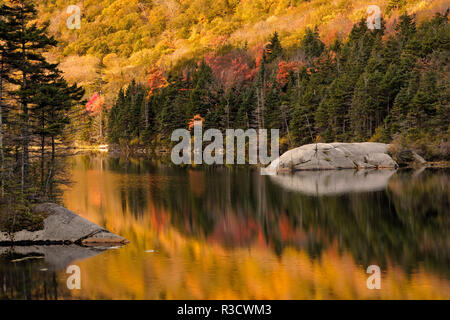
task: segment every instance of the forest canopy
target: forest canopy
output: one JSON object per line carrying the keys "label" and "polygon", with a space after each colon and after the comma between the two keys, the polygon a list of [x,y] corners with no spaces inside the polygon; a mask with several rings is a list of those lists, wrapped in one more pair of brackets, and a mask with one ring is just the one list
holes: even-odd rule
{"label": "forest canopy", "polygon": [[[274,32],[278,33],[281,44],[286,51],[295,54],[307,30],[317,27],[320,38],[328,46],[336,39],[343,41],[347,38],[354,24],[367,17],[368,5],[378,5],[386,22],[386,34],[391,34],[395,31],[393,26],[402,13],[416,14],[418,23],[431,17],[436,12],[445,12],[449,3],[444,0],[425,1],[421,0],[326,0],[133,0],[88,0],[80,1],[58,0],[33,1],[39,10],[38,21],[49,23],[49,31],[60,43],[52,51],[51,57],[60,63],[68,78],[83,85],[91,96],[100,86],[109,106],[121,87],[128,85],[134,79],[144,83],[153,67],[160,67],[166,72],[176,65],[192,59],[201,59],[206,53],[219,52],[229,47],[246,48],[253,58],[257,59],[262,49]],[[67,29],[67,19],[74,13],[66,10],[71,4],[80,7],[80,29]],[[106,83],[99,85],[98,72]]]}
{"label": "forest canopy", "polygon": [[[68,83],[77,83],[86,89],[86,112],[78,124],[77,140],[82,144],[117,144],[126,147],[168,147],[170,132],[175,128],[186,127],[196,114],[205,119],[205,125],[219,129],[261,127],[281,129],[283,150],[314,141],[379,141],[413,145],[415,149],[432,160],[448,153],[448,4],[445,0],[425,1],[419,0],[333,1],[313,0],[112,0],[73,2],[66,0],[43,0],[36,3],[38,14],[36,18],[39,24],[48,23],[48,33],[58,40],[58,45],[49,49],[45,54],[49,61],[58,62]],[[366,28],[369,5],[379,6],[382,19],[381,28],[373,30]],[[70,4],[80,7],[80,28],[68,29],[66,20],[75,13],[67,10]]]}
{"label": "forest canopy", "polygon": [[386,23],[382,21],[381,28],[373,30],[368,28],[364,19],[354,25],[348,38],[343,41],[336,40],[328,45],[321,39],[317,29],[307,29],[294,55],[283,47],[276,31],[256,58],[245,48],[231,47],[225,51],[206,54],[202,60],[195,60],[171,69],[165,76],[160,72],[153,71],[147,83],[140,83],[133,80],[129,86],[121,90],[107,117],[108,141],[126,148],[133,146],[168,146],[170,133],[177,128],[186,128],[191,118],[199,116],[205,119],[204,125],[208,128],[277,128],[281,130],[281,143],[284,150],[312,142],[363,141],[395,142],[400,148],[407,147],[413,148],[428,159],[440,159],[448,157],[449,111],[449,31],[448,10],[418,24],[414,15],[402,14],[395,25],[393,34],[386,34]]}

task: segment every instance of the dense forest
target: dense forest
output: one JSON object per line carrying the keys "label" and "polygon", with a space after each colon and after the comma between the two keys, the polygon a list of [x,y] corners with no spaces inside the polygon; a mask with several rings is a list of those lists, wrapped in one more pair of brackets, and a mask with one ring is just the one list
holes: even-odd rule
{"label": "dense forest", "polygon": [[[146,105],[140,116],[140,125],[131,129],[139,132],[122,138],[121,145],[167,149],[168,135],[178,120],[180,127],[186,127],[193,110],[206,109],[199,113],[212,127],[243,127],[235,119],[251,126],[279,126],[284,132],[282,144],[286,148],[313,140],[388,140],[396,138],[403,127],[413,125],[396,120],[398,128],[380,129],[390,126],[399,112],[392,109],[399,90],[411,82],[410,95],[414,95],[426,69],[435,72],[438,87],[446,83],[446,34],[437,36],[430,21],[438,11],[444,18],[449,2],[445,0],[245,0],[87,0],[78,3],[64,0],[43,0],[36,3],[39,13],[38,19],[49,23],[48,32],[60,43],[45,54],[52,62],[59,62],[65,78],[71,83],[77,83],[85,88],[88,114],[79,122],[76,140],[79,145],[119,142],[112,132],[118,123],[108,124],[108,113],[116,102],[120,88],[125,92],[133,81],[144,90]],[[416,149],[429,158],[439,157],[446,143],[431,132],[411,135],[413,141],[431,138],[433,146],[427,147],[429,141],[423,141]],[[368,32],[360,22],[377,13],[368,9],[376,5],[383,19],[382,29]],[[400,27],[403,14],[408,14],[414,21],[410,34],[401,34]],[[281,52],[268,53],[268,45],[276,32]],[[172,108],[154,106],[158,99],[165,99],[176,92],[171,99]],[[210,85],[202,87],[194,77],[211,78]],[[67,23],[78,14],[80,25],[72,28]],[[371,109],[357,124],[358,111]],[[426,47],[414,52],[414,40]],[[385,80],[396,71],[400,79]],[[198,73],[202,60],[211,71],[204,69]],[[416,80],[409,81],[412,69],[416,70]],[[433,41],[427,42],[425,33],[432,33]],[[308,41],[319,47],[306,48]],[[446,32],[444,24],[436,32]],[[445,42],[439,44],[432,42],[438,38]],[[196,86],[195,94],[197,98],[189,96]],[[195,99],[204,100],[194,107]],[[249,111],[256,106],[258,115]],[[380,85],[369,87],[369,81]],[[438,58],[436,52],[441,52],[443,57]],[[358,93],[352,91],[358,84]],[[412,96],[403,101],[408,104]],[[261,66],[264,51],[266,58]],[[401,71],[397,68],[401,59]],[[208,99],[202,98],[208,91]]]}
{"label": "dense forest", "polygon": [[42,54],[47,50],[57,45],[56,39],[47,35],[47,27],[34,22],[37,12],[33,5],[23,0],[14,0],[8,5],[0,5],[0,230],[5,231],[13,231],[24,226],[34,228],[39,217],[33,215],[29,212],[31,204],[36,201],[53,200],[58,197],[58,185],[64,177],[62,168],[58,159],[65,154],[65,138],[68,132],[73,108],[83,98],[84,90],[75,84],[69,85],[62,76],[57,64],[49,63]]}
{"label": "dense forest", "polygon": [[366,22],[368,2],[362,1],[239,1],[223,0],[210,5],[202,0],[133,1],[105,0],[99,3],[86,0],[80,8],[80,28],[69,28],[67,19],[73,12],[66,11],[69,5],[66,1],[46,0],[38,3],[30,0],[0,1],[0,205],[3,212],[24,212],[26,218],[32,202],[57,199],[59,192],[58,186],[65,180],[62,159],[77,144],[109,144],[127,152],[167,150],[171,146],[170,135],[174,129],[187,128],[194,117],[203,118],[205,128],[277,128],[281,130],[281,151],[314,141],[383,141],[414,149],[428,160],[448,159],[449,151],[449,46],[448,5],[443,1],[428,2],[396,0],[375,2],[382,8],[381,28],[369,28]]}
{"label": "dense forest", "polygon": [[[155,299],[178,298],[170,293],[179,286],[193,297],[226,297],[215,292],[267,299],[277,287],[289,293],[290,283],[306,282],[297,289],[305,297],[317,297],[326,290],[330,297],[359,297],[367,297],[364,266],[378,264],[383,268],[386,297],[432,297],[436,289],[445,299],[450,257],[448,247],[448,171],[400,169],[380,189],[321,193],[315,177],[285,176],[290,185],[251,168],[162,166],[172,146],[171,135],[176,128],[191,129],[193,120],[200,119],[205,129],[280,129],[280,152],[314,142],[390,142],[393,151],[413,150],[429,161],[442,161],[442,167],[450,163],[450,104],[450,37],[448,0],[41,0],[0,0],[0,234],[7,232],[14,243],[15,231],[40,231],[48,212],[35,212],[35,203],[58,202],[71,178],[80,180],[64,194],[66,207],[132,241],[125,254],[105,256],[83,269],[83,277],[101,288],[81,293],[91,297],[109,297],[111,292],[131,290],[125,297],[140,298],[155,293]],[[45,279],[44,290],[54,289],[50,296],[62,296],[54,270],[41,264],[46,255],[16,255],[8,246],[8,255],[0,257],[0,286],[9,298],[43,282],[30,281],[32,274]],[[380,9],[380,25],[367,23],[371,5]],[[307,183],[317,190],[314,194],[288,187]],[[106,143],[111,151],[121,151],[120,156],[97,153]],[[338,184],[353,184],[340,175]],[[27,259],[37,259],[32,264],[16,264]],[[251,288],[242,295],[238,295],[241,286]],[[128,274],[116,276],[122,266]],[[270,247],[277,259],[267,254]],[[85,150],[96,150],[94,157]]]}
{"label": "dense forest", "polygon": [[[197,115],[205,119],[204,126],[208,128],[280,128],[282,150],[317,141],[367,141],[394,142],[400,147],[409,146],[430,160],[448,158],[449,138],[449,39],[448,10],[418,24],[413,15],[403,14],[394,26],[394,32],[387,35],[384,20],[380,29],[369,29],[364,19],[354,25],[347,39],[343,41],[336,40],[327,46],[320,38],[317,29],[307,29],[297,49],[284,50],[276,31],[254,60],[246,47],[224,46],[220,51],[206,54],[202,60],[192,59],[174,66],[165,74],[156,67],[150,71],[147,83],[132,82],[125,88],[120,90],[112,108],[105,111],[104,120],[108,141],[126,148],[150,146],[154,149],[170,145],[170,133],[177,128],[187,128],[190,119]],[[103,103],[100,96],[93,96],[87,107],[95,113]]]}

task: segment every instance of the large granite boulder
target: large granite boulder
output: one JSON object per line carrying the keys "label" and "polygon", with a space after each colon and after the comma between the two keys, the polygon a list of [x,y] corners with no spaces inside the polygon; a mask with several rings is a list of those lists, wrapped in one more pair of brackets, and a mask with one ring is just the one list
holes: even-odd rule
{"label": "large granite boulder", "polygon": [[286,172],[306,170],[322,170],[345,169],[381,169],[383,168],[394,169],[398,167],[397,163],[388,155],[389,145],[384,143],[364,142],[362,143],[321,143],[305,145],[288,151],[272,162],[266,169],[267,173],[275,174],[281,172]]}
{"label": "large granite boulder", "polygon": [[112,233],[97,225],[83,218],[71,211],[59,205],[52,203],[38,204],[34,209],[35,213],[45,213],[44,226],[42,230],[33,231],[23,230],[13,233],[0,232],[0,244],[9,243],[22,243],[26,244],[31,243],[71,243],[87,245],[108,244],[123,244],[129,242],[124,238]]}

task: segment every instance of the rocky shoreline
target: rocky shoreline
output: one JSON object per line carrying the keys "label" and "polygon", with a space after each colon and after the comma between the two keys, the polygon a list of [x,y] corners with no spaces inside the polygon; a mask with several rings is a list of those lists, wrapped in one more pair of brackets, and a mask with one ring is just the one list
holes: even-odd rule
{"label": "rocky shoreline", "polygon": [[12,233],[0,231],[0,245],[4,246],[9,245],[37,245],[76,244],[86,246],[127,244],[128,240],[105,229],[97,225],[69,210],[59,205],[52,203],[43,203],[36,205],[33,209],[34,213],[45,213],[45,217],[43,221],[43,228],[39,230],[31,231],[25,229]]}

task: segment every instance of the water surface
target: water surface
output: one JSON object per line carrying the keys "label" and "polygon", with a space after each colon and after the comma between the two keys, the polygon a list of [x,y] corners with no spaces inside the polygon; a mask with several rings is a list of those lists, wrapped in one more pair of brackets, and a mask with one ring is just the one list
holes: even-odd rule
{"label": "water surface", "polygon": [[[449,185],[450,174],[446,170],[357,172],[348,171],[300,173],[292,176],[260,176],[258,170],[247,168],[206,167],[202,168],[181,168],[145,160],[113,158],[105,155],[85,155],[74,157],[70,162],[74,184],[65,192],[64,202],[67,207],[88,219],[132,241],[123,248],[93,248],[76,251],[62,248],[56,255],[58,264],[48,251],[4,248],[0,260],[0,298],[71,299],[450,299],[450,290]],[[68,290],[66,286],[67,275],[63,265],[77,264],[81,271],[82,290]],[[369,290],[366,285],[368,265],[380,265],[382,276],[380,290]],[[16,257],[32,257],[22,261]]]}

